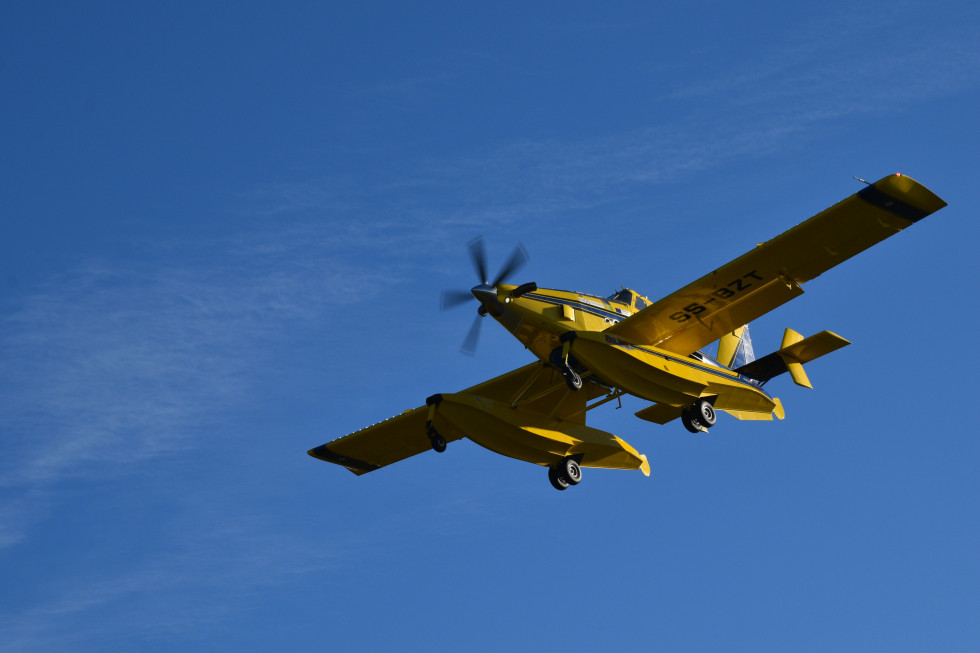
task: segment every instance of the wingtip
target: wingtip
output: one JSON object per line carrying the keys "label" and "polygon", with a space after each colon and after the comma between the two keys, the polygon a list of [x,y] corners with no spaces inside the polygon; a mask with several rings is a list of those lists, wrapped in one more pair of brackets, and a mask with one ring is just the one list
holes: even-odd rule
{"label": "wingtip", "polygon": [[641,454],[640,457],[642,459],[642,463],[639,469],[645,475],[643,476],[649,477],[651,472],[651,468],[648,460],[646,454]]}

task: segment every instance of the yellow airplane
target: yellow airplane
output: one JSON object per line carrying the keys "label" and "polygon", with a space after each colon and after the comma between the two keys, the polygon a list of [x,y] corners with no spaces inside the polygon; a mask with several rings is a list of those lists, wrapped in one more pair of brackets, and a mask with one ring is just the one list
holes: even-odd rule
{"label": "yellow airplane", "polygon": [[[473,350],[482,316],[490,315],[516,337],[539,360],[461,391],[431,395],[422,406],[308,451],[311,457],[341,465],[359,476],[431,449],[443,453],[448,443],[465,437],[496,453],[547,467],[551,484],[560,491],[580,482],[583,467],[651,471],[647,457],[616,435],[585,425],[588,412],[628,394],[653,402],[635,416],[662,425],[678,418],[691,433],[705,432],[716,423],[716,410],[742,420],[770,420],[784,417],[783,405],[763,388],[774,377],[787,371],[797,385],[812,387],[802,365],[850,343],[829,330],[807,337],[787,328],[779,350],[754,360],[747,324],[802,293],[801,284],[947,205],[944,201],[910,177],[897,174],[883,178],[802,223],[656,302],[626,288],[606,297],[537,287],[534,282],[514,286],[502,283],[528,260],[519,246],[494,280],[489,281],[482,238],[468,245],[481,283],[469,290],[443,293],[443,309],[474,299],[479,300],[478,317],[462,348]],[[699,350],[718,340],[717,360]]]}

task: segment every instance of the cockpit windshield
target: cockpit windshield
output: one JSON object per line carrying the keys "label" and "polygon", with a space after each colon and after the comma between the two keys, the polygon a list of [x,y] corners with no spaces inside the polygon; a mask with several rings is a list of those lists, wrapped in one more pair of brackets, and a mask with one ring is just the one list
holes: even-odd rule
{"label": "cockpit windshield", "polygon": [[631,307],[633,300],[633,293],[629,290],[623,289],[607,297],[608,301],[613,301],[625,304]]}

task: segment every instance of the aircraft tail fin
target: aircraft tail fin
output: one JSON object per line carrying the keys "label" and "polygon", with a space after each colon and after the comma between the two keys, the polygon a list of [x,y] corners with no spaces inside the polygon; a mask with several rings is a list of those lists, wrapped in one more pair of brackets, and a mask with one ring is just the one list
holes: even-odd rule
{"label": "aircraft tail fin", "polygon": [[780,349],[761,358],[733,369],[751,378],[763,383],[785,372],[789,372],[795,383],[804,387],[813,388],[802,365],[851,343],[838,335],[829,331],[824,331],[806,338],[791,329],[785,329]]}
{"label": "aircraft tail fin", "polygon": [[717,359],[721,364],[733,369],[746,365],[755,360],[755,356],[749,331],[749,326],[746,324],[729,333],[724,334],[719,340],[718,354]]}

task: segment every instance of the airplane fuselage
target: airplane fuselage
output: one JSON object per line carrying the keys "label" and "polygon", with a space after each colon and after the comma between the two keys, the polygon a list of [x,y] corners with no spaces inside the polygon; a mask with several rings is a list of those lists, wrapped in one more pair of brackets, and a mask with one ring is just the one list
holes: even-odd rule
{"label": "airplane fuselage", "polygon": [[543,362],[555,364],[561,350],[572,356],[572,363],[586,379],[657,403],[680,407],[688,405],[701,396],[713,397],[712,402],[717,409],[766,414],[778,409],[778,401],[767,394],[757,382],[728,368],[700,353],[685,356],[602,333],[607,329],[646,305],[646,299],[629,290],[620,291],[616,296],[627,299],[629,303],[587,294],[552,289],[536,288],[530,291],[521,291],[519,286],[499,285],[494,295],[474,293],[491,315]]}

